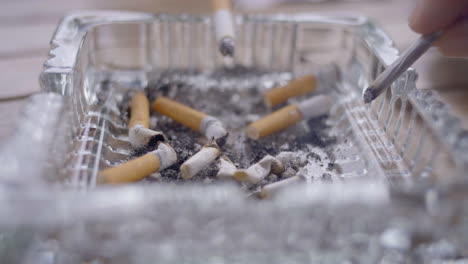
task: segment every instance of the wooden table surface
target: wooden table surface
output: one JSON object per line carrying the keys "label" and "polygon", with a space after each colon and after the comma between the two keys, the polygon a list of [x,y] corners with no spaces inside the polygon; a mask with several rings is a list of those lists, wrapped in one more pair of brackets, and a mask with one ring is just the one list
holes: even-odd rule
{"label": "wooden table surface", "polygon": [[[49,41],[61,17],[72,10],[95,9],[116,9],[151,12],[178,13],[208,13],[210,9],[210,0],[83,0],[68,1],[56,0],[3,0],[0,10],[0,35],[2,40],[0,46],[0,143],[6,140],[11,133],[20,110],[24,105],[28,96],[39,91],[38,77],[47,52],[49,48]],[[333,1],[329,3],[309,4],[287,3],[261,11],[267,13],[322,12],[320,13],[362,14],[370,17],[380,25],[396,42],[398,48],[406,48],[417,36],[407,26],[406,19],[411,9],[412,1],[404,0],[365,0],[361,1]],[[416,65],[417,70],[421,72],[420,88],[440,88],[445,99],[451,102],[456,112],[463,118],[468,120],[468,105],[464,105],[468,97],[468,77],[464,73],[468,68],[466,59],[444,59],[433,50],[430,55]],[[242,12],[250,12],[245,10],[238,10]]]}

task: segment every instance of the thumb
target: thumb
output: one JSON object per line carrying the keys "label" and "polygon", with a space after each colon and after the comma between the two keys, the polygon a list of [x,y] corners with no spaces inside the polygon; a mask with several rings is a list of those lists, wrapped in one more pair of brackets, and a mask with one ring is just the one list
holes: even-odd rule
{"label": "thumb", "polygon": [[409,26],[415,31],[422,34],[426,34],[441,30],[453,23],[457,18],[465,13],[468,9],[468,0],[452,0],[448,1],[444,0],[418,0],[415,8],[409,19]]}

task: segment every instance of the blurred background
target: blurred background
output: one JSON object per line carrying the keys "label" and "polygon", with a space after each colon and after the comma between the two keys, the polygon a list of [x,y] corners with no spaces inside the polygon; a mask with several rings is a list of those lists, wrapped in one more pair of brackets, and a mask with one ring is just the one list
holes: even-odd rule
{"label": "blurred background", "polygon": [[[49,48],[49,42],[59,21],[67,12],[86,9],[113,9],[139,11],[158,13],[173,13],[210,14],[210,0],[77,0],[73,1],[53,0],[2,0],[0,11],[0,33],[2,40],[0,46],[0,144],[11,134],[16,117],[29,95],[39,91],[38,77],[46,57],[46,53]],[[235,5],[235,11],[239,13],[281,13],[318,12],[326,14],[361,14],[369,17],[384,29],[395,42],[396,46],[402,51],[418,36],[409,29],[407,22],[407,18],[414,4],[414,0],[259,0],[236,0]],[[431,49],[415,66],[420,75],[417,88],[424,89],[439,89],[444,100],[450,103],[453,109],[464,121],[465,127],[468,127],[468,95],[468,59],[443,58],[436,49]]]}

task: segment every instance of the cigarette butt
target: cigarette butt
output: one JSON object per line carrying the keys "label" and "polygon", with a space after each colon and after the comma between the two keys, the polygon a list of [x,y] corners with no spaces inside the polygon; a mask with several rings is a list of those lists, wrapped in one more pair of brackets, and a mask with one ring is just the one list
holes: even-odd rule
{"label": "cigarette butt", "polygon": [[213,117],[182,104],[163,96],[160,96],[154,101],[153,106],[154,110],[195,131],[201,133],[206,136],[209,140],[218,139],[223,137],[227,135],[227,132],[221,122],[217,119]]}
{"label": "cigarette butt", "polygon": [[211,116],[205,116],[202,120],[202,122],[200,126],[200,131],[207,139],[212,140],[217,140],[226,137],[228,133],[227,132],[220,120],[217,119]]}
{"label": "cigarette butt", "polygon": [[246,132],[249,137],[256,140],[285,129],[295,124],[303,119],[309,120],[308,119],[320,116],[325,114],[330,110],[332,103],[331,97],[324,95],[317,95],[298,104],[293,104],[285,107],[253,123],[248,126]]}
{"label": "cigarette butt", "polygon": [[303,116],[304,119],[306,120],[323,115],[329,112],[333,102],[332,101],[330,97],[325,95],[317,95],[298,104],[298,107]]}
{"label": "cigarette butt", "polygon": [[133,182],[141,180],[151,174],[156,172],[161,171],[175,163],[177,159],[176,153],[172,147],[166,143],[160,143],[158,149],[145,155],[121,164],[115,167],[106,169],[100,172],[97,179],[97,184],[117,184]]}
{"label": "cigarette butt", "polygon": [[313,75],[310,74],[294,80],[288,83],[287,85],[274,88],[264,93],[263,97],[264,99],[264,103],[269,107],[273,107],[285,102],[291,98],[300,96],[305,95],[311,93],[315,91],[317,87],[317,78]]}
{"label": "cigarette butt", "polygon": [[149,101],[146,95],[142,92],[138,92],[132,97],[131,104],[131,117],[129,123],[129,139],[132,146],[135,147],[147,146],[148,145],[155,146],[162,141],[166,141],[166,139],[162,132],[149,129],[150,118],[149,107]]}
{"label": "cigarette butt", "polygon": [[269,184],[264,186],[258,194],[258,197],[262,199],[266,199],[283,190],[289,186],[299,183],[305,179],[301,176],[297,175],[280,181]]}
{"label": "cigarette butt", "polygon": [[293,104],[281,109],[261,119],[250,124],[247,128],[246,133],[249,138],[257,140],[264,137],[268,136],[274,133],[285,129],[293,125],[302,120],[302,115],[297,105]]}
{"label": "cigarette butt", "polygon": [[132,146],[135,147],[148,146],[152,147],[158,145],[159,142],[166,142],[167,140],[165,136],[162,132],[158,131],[155,131],[138,124],[134,126],[129,129],[129,139]]}
{"label": "cigarette butt", "polygon": [[235,165],[233,163],[228,157],[223,155],[219,158],[217,163],[218,171],[217,175],[215,176],[219,179],[232,179],[237,169]]}
{"label": "cigarette butt", "polygon": [[138,92],[132,97],[131,104],[131,116],[128,127],[131,128],[135,126],[136,125],[140,125],[144,127],[145,128],[149,128],[150,119],[150,115],[149,110],[150,109],[149,104],[148,98],[146,96],[143,92]]}
{"label": "cigarette butt", "polygon": [[216,39],[218,43],[220,52],[224,56],[233,56],[235,52],[235,33],[233,20],[233,16],[231,10],[232,5],[230,0],[213,0],[212,3],[214,15],[213,21],[214,23]]}
{"label": "cigarette butt", "polygon": [[247,169],[241,169],[236,171],[233,176],[236,180],[241,181],[247,181],[253,184],[258,183],[266,177],[271,173],[278,174],[276,175],[280,175],[285,171],[283,164],[278,160],[272,156],[268,155],[258,162]]}
{"label": "cigarette butt", "polygon": [[181,165],[180,170],[182,175],[184,179],[190,179],[203,169],[210,165],[213,161],[221,155],[221,151],[216,143],[211,143],[204,146],[201,150],[191,157]]}

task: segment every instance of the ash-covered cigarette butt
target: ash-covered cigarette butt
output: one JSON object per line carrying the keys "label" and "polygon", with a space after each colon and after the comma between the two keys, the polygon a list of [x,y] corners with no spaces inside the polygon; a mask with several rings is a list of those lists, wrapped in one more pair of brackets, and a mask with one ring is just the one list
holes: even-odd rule
{"label": "ash-covered cigarette butt", "polygon": [[141,180],[153,173],[161,171],[174,164],[177,160],[177,155],[173,148],[168,143],[160,143],[156,150],[138,158],[126,162],[112,168],[105,169],[98,174],[97,183],[100,184],[117,184],[133,182]]}
{"label": "ash-covered cigarette butt", "polygon": [[291,98],[297,97],[309,94],[317,90],[319,85],[331,85],[337,81],[339,77],[338,74],[338,70],[336,66],[332,65],[328,66],[325,66],[319,71],[315,73],[305,75],[301,77],[291,81],[287,84],[283,86],[276,87],[264,93],[263,96],[264,103],[269,107],[274,107],[281,104],[285,102]]}
{"label": "ash-covered cigarette butt", "polygon": [[248,137],[256,140],[270,135],[285,129],[294,125],[303,119],[307,120],[311,118],[320,116],[326,114],[330,109],[332,102],[328,96],[322,95],[318,95],[297,104],[292,104],[280,109],[261,119],[252,123],[247,127],[246,132]]}
{"label": "ash-covered cigarette butt", "polygon": [[291,186],[299,183],[305,180],[303,176],[297,175],[292,177],[263,186],[261,190],[258,194],[258,197],[262,199],[266,199],[271,197],[275,194]]}
{"label": "ash-covered cigarette butt", "polygon": [[150,112],[149,100],[143,92],[136,92],[131,101],[131,117],[129,121],[129,138],[130,142],[133,147],[140,147],[150,145],[156,146],[158,142],[165,141],[165,138],[162,132],[149,129],[150,117]]}
{"label": "ash-covered cigarette butt", "polygon": [[230,0],[212,0],[213,12],[213,20],[217,42],[220,53],[224,56],[228,56],[233,57],[235,52],[235,32],[233,16],[232,11],[232,4]]}
{"label": "ash-covered cigarette butt", "polygon": [[206,145],[202,147],[202,149],[195,154],[186,161],[180,166],[180,170],[183,178],[185,179],[189,179],[196,175],[199,172],[208,166],[214,161],[221,155],[221,151],[217,144],[213,142]]}
{"label": "ash-covered cigarette butt", "polygon": [[237,169],[233,162],[226,156],[223,155],[218,159],[217,164],[218,172],[216,176],[216,178],[224,180],[227,179],[233,179],[234,173],[235,173]]}
{"label": "ash-covered cigarette butt", "polygon": [[254,184],[259,182],[272,173],[277,175],[281,175],[285,170],[283,164],[277,159],[272,156],[268,155],[262,159],[258,162],[247,169],[243,169],[237,170],[234,174],[234,178],[239,181],[246,181],[250,183]]}
{"label": "ash-covered cigarette butt", "polygon": [[203,113],[183,104],[179,103],[164,96],[160,96],[154,101],[153,105],[153,109],[161,114],[166,116],[183,125],[197,132],[201,133],[210,140],[216,140],[221,139],[227,136],[227,132],[220,120],[216,118]]}

